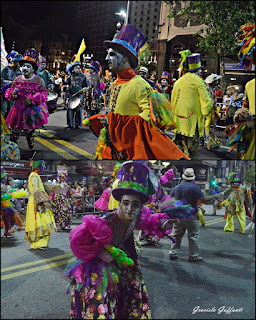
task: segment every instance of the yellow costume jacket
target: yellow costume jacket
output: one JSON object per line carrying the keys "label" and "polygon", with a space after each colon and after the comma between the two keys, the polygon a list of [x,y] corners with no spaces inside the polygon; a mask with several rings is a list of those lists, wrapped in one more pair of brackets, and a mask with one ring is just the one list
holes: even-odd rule
{"label": "yellow costume jacket", "polygon": [[195,136],[196,128],[198,125],[198,132],[200,137],[203,136],[204,130],[204,117],[211,117],[213,110],[213,105],[211,97],[207,89],[205,84],[201,78],[197,75],[193,73],[188,72],[176,81],[173,88],[171,102],[173,108],[174,116],[174,122],[177,127],[173,130],[177,133],[186,136],[191,137]]}

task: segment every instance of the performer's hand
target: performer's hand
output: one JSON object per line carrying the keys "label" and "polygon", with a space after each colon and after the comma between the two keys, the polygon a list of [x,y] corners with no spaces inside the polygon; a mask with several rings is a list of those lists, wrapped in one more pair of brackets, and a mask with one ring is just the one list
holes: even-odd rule
{"label": "performer's hand", "polygon": [[24,101],[25,106],[26,105],[30,105],[31,103],[31,99],[30,98],[26,98]]}
{"label": "performer's hand", "polygon": [[17,97],[17,93],[15,91],[12,93],[12,96],[15,100]]}
{"label": "performer's hand", "polygon": [[98,117],[98,118],[103,126],[109,125],[108,124],[108,119],[104,117]]}
{"label": "performer's hand", "polygon": [[168,220],[162,224],[162,229],[164,230],[168,230],[172,228],[173,223],[175,223],[179,221],[178,219],[170,219]]}

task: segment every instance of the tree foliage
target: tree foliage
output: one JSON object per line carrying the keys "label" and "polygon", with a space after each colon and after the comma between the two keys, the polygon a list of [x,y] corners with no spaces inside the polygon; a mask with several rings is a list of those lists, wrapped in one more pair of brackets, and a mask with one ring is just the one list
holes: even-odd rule
{"label": "tree foliage", "polygon": [[163,1],[168,5],[170,9],[168,17],[174,17],[178,15],[185,17],[186,23],[191,20],[203,26],[195,35],[201,35],[198,45],[200,50],[208,53],[209,55],[222,57],[226,56],[236,49],[236,42],[238,37],[240,26],[249,22],[254,22],[255,18],[255,1],[234,1],[189,1],[188,5],[184,8],[178,9],[184,1]]}
{"label": "tree foliage", "polygon": [[248,169],[245,174],[244,179],[245,182],[252,186],[255,185],[255,168],[253,167],[249,169]]}

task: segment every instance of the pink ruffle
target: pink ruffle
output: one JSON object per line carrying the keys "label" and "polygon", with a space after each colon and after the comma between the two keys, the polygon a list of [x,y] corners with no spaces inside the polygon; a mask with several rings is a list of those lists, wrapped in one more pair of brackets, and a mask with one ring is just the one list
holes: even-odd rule
{"label": "pink ruffle", "polygon": [[108,188],[104,190],[100,198],[94,203],[94,207],[98,209],[99,210],[103,211],[107,211],[108,209],[108,205],[111,194],[111,192]]}
{"label": "pink ruffle", "polygon": [[170,234],[172,230],[172,229],[167,230],[165,231],[161,229],[162,221],[160,220],[170,220],[170,219],[166,213],[156,213],[152,214],[150,210],[147,206],[143,206],[137,226],[138,229],[142,230],[145,234],[150,235],[154,235],[160,238],[163,238],[166,234]]}
{"label": "pink ruffle", "polygon": [[84,223],[72,229],[70,233],[70,246],[72,251],[77,258],[83,261],[90,261],[98,256],[105,245],[111,244],[113,237],[112,230],[107,221],[97,216],[89,215],[82,218]]}
{"label": "pink ruffle", "polygon": [[161,185],[163,185],[173,180],[175,176],[175,175],[172,169],[169,169],[165,174],[160,177],[160,181]]}
{"label": "pink ruffle", "polygon": [[31,94],[27,97],[30,98],[33,105],[41,105],[42,103],[47,101],[47,89],[44,89],[40,90],[40,92],[37,92],[33,95]]}

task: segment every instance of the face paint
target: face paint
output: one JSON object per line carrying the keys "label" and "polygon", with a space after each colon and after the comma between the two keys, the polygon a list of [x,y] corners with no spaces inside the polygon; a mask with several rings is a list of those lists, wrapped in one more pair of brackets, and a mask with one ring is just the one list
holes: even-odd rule
{"label": "face paint", "polygon": [[41,63],[40,68],[43,70],[47,69],[46,68],[46,63],[42,62],[44,63]]}
{"label": "face paint", "polygon": [[162,79],[161,82],[162,85],[164,86],[168,85],[168,83],[167,79]]}
{"label": "face paint", "polygon": [[122,66],[124,62],[125,58],[122,54],[115,51],[111,48],[108,51],[107,55],[105,59],[108,63],[109,69],[115,71],[121,71],[123,69]]}
{"label": "face paint", "polygon": [[34,70],[33,66],[29,63],[23,63],[21,67],[21,71],[23,75],[27,78],[31,77],[34,71]]}
{"label": "face paint", "polygon": [[134,195],[123,195],[122,199],[119,206],[123,220],[128,224],[132,223],[133,221],[137,219],[141,211],[141,202],[140,198]]}
{"label": "face paint", "polygon": [[81,67],[79,66],[75,66],[73,69],[73,71],[77,74],[81,72]]}

